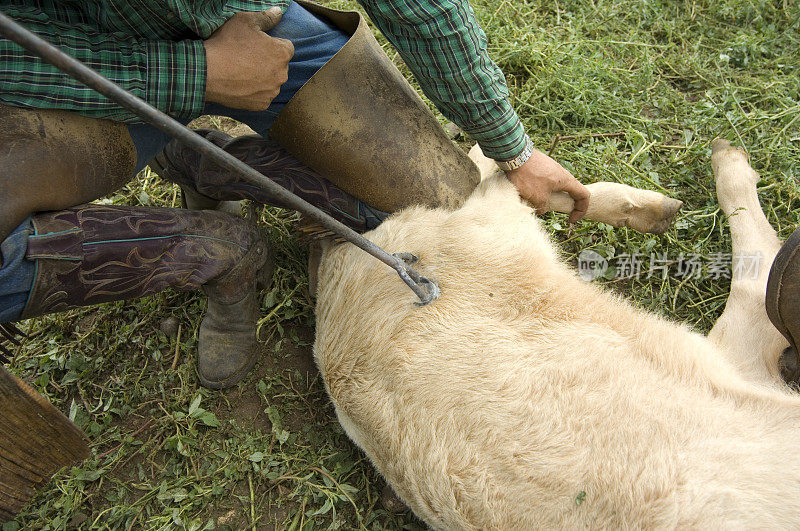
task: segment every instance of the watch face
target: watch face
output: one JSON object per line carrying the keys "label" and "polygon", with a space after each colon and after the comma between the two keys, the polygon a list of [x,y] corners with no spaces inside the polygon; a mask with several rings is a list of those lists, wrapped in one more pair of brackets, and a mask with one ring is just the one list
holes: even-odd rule
{"label": "watch face", "polygon": [[526,142],[523,151],[516,157],[507,161],[497,161],[498,166],[505,171],[510,171],[521,167],[531,156],[534,150],[533,143],[527,135],[525,136]]}
{"label": "watch face", "polygon": [[532,156],[534,149],[533,143],[527,135],[525,135],[525,146],[522,152],[516,157],[507,161],[496,161],[497,165],[504,171],[508,172],[521,167]]}
{"label": "watch face", "polygon": [[513,159],[508,161],[498,162],[498,164],[502,169],[506,171],[510,171],[516,169],[521,166],[526,162],[529,157],[525,152],[523,154]]}

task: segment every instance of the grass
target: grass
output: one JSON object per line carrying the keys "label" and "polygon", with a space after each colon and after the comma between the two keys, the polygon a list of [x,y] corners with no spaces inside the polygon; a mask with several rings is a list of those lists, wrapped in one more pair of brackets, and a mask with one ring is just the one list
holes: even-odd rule
{"label": "grass", "polygon": [[[388,512],[381,503],[384,483],[338,425],[312,361],[313,307],[307,292],[306,251],[294,238],[292,214],[269,208],[261,214],[277,252],[278,270],[273,288],[263,294],[261,331],[263,358],[252,375],[234,390],[214,392],[199,388],[194,371],[196,332],[204,302],[200,294],[167,292],[138,301],[110,304],[25,322],[31,337],[16,353],[10,366],[79,424],[91,439],[92,459],[58,474],[4,531],[19,529],[105,528],[186,529],[419,529],[423,525],[410,514]],[[762,178],[758,189],[767,217],[784,238],[800,224],[800,15],[796,2],[755,0],[502,0],[477,0],[472,4],[488,35],[491,53],[506,73],[515,105],[534,140],[585,182],[609,180],[666,192],[686,203],[672,230],[659,237],[587,222],[567,228],[564,215],[547,215],[545,220],[570,260],[590,248],[609,258],[640,252],[648,264],[650,253],[706,257],[731,251],[727,222],[716,205],[709,161],[711,139],[720,135],[745,146]],[[642,306],[707,331],[723,309],[730,283],[725,278],[682,278],[672,273],[665,278],[615,279],[612,274],[603,282],[635,299]],[[176,205],[176,189],[145,172],[108,201],[130,204]]]}

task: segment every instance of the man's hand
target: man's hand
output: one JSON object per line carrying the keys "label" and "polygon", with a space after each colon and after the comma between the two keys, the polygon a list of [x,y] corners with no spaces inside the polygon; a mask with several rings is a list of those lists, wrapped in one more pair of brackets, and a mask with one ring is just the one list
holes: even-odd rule
{"label": "man's hand", "polygon": [[562,191],[566,192],[571,196],[575,203],[569,218],[569,223],[574,223],[581,219],[587,211],[590,195],[589,190],[583,185],[568,171],[546,154],[535,149],[530,159],[520,167],[507,173],[508,179],[518,188],[520,195],[533,205],[537,213],[547,212],[550,195],[555,192]]}
{"label": "man's hand", "polygon": [[279,93],[281,85],[288,80],[288,64],[294,53],[294,47],[290,41],[269,36],[265,32],[273,28],[280,21],[282,14],[280,8],[274,7],[262,12],[239,12],[229,19],[204,42],[207,64],[206,100],[239,109],[258,111],[265,110]]}

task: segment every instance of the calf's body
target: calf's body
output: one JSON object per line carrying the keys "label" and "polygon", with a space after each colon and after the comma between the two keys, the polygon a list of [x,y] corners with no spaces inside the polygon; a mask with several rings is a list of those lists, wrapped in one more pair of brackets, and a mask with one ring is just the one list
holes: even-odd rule
{"label": "calf's body", "polygon": [[[389,269],[348,244],[327,250],[319,272],[315,356],[342,425],[405,502],[429,525],[438,529],[529,529],[539,527],[715,527],[719,525],[782,527],[800,522],[800,460],[795,456],[800,440],[800,399],[777,379],[777,357],[785,344],[755,307],[778,243],[755,198],[755,182],[744,153],[717,145],[715,171],[724,166],[731,170],[717,174],[718,189],[729,189],[722,208],[743,214],[740,231],[733,220],[734,253],[763,253],[765,265],[750,285],[734,283],[727,310],[708,338],[636,308],[618,296],[582,281],[561,259],[539,222],[505,178],[488,178],[458,211],[410,209],[395,215],[368,236],[390,252],[411,252],[421,259],[415,267],[439,282],[443,295],[428,307],[414,307],[414,296]],[[738,321],[756,329],[754,333],[736,326]]]}

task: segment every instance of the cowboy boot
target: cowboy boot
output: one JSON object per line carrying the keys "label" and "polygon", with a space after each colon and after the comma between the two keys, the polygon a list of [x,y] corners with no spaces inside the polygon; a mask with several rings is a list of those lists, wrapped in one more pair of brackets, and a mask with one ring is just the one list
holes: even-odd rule
{"label": "cowboy boot", "polygon": [[800,340],[800,229],[797,229],[785,242],[775,257],[769,275],[765,300],[768,317],[773,324],[789,342],[791,346],[784,350],[779,360],[779,365],[782,376],[787,383],[800,384],[800,364],[798,358],[798,340]]}
{"label": "cowboy boot", "polygon": [[[222,146],[224,150],[255,169],[281,186],[332,216],[339,221],[359,232],[373,229],[389,215],[377,210],[340,189],[314,171],[306,167],[275,143],[255,135],[230,138]],[[172,140],[151,163],[151,169],[163,178],[177,183],[186,191],[192,191],[194,196],[209,201],[227,201],[247,199],[271,206],[286,207],[271,193],[245,181],[237,174],[219,166],[212,161],[176,140]],[[219,144],[219,132],[212,141]]]}
{"label": "cowboy boot", "polygon": [[[182,207],[193,210],[216,210],[236,215],[242,215],[242,201],[221,201],[209,198],[198,193],[192,187],[181,187],[181,197]],[[231,136],[214,129],[199,128],[194,131],[219,147],[222,147],[230,140]],[[157,164],[154,160],[150,165],[152,170]]]}
{"label": "cowboy boot", "polygon": [[230,387],[243,378],[256,361],[256,321],[258,317],[257,284],[271,275],[272,267],[267,243],[253,226],[242,219],[223,213],[208,211],[199,212],[176,209],[89,205],[83,205],[63,211],[37,214],[32,218],[36,233],[28,239],[27,258],[38,262],[36,276],[22,319],[82,306],[145,296],[170,288],[181,290],[203,289],[208,296],[208,309],[200,325],[198,348],[198,373],[201,384],[214,389]]}

